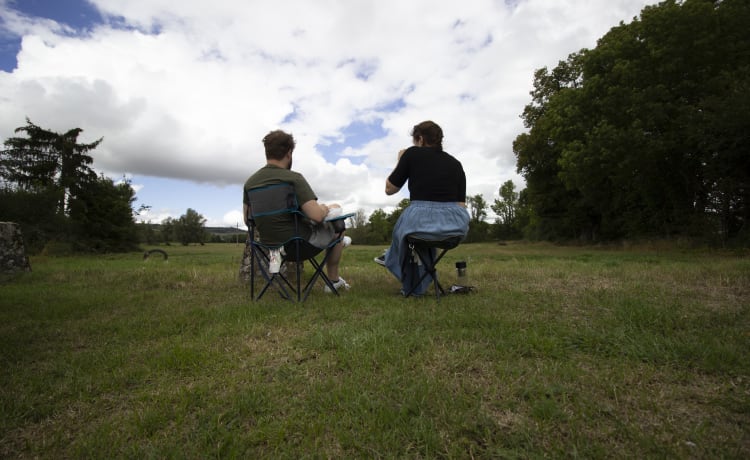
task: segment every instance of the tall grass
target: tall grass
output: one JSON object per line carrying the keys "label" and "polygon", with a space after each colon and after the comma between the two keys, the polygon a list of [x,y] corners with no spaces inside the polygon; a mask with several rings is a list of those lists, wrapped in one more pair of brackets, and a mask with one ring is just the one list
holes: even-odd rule
{"label": "tall grass", "polygon": [[444,285],[453,282],[453,262],[466,259],[475,294],[403,299],[398,294],[400,285],[371,260],[383,248],[352,245],[347,251],[341,273],[353,287],[337,299],[317,288],[303,306],[269,295],[254,304],[237,276],[242,247],[227,244],[168,248],[169,259],[142,258],[142,253],[100,257],[32,257],[33,272],[0,283],[0,458],[208,458],[392,457],[503,458],[556,457],[577,458],[749,458],[750,454],[750,265],[747,255],[666,248],[566,248],[547,245],[466,244],[449,252],[439,267]]}

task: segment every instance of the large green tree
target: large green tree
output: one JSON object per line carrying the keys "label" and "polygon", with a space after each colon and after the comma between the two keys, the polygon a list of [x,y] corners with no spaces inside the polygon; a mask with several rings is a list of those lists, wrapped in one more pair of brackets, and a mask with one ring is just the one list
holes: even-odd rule
{"label": "large green tree", "polygon": [[97,175],[90,167],[94,160],[88,153],[100,144],[101,138],[92,143],[82,144],[78,142],[78,138],[83,129],[75,128],[61,134],[39,127],[26,118],[27,125],[16,129],[16,133],[24,132],[26,137],[11,137],[4,141],[5,149],[0,154],[0,178],[6,186],[16,189],[36,192],[43,191],[53,191],[57,197],[56,201],[57,211],[61,213],[67,213],[70,201],[85,187],[88,182],[96,181]]}
{"label": "large green tree", "polygon": [[138,240],[137,227],[133,214],[132,204],[135,199],[135,192],[126,179],[116,184],[112,179],[101,176],[95,180],[89,181],[80,190],[69,206],[71,219],[75,236],[74,243],[81,250],[100,252],[114,252],[127,251],[136,249]]}
{"label": "large green tree", "polygon": [[490,224],[484,221],[486,220],[488,204],[484,198],[480,193],[475,195],[466,197],[466,204],[470,217],[469,231],[465,240],[467,242],[477,242],[487,240],[490,236]]}
{"label": "large green tree", "polygon": [[552,71],[543,68],[536,72],[532,102],[522,114],[529,131],[514,141],[518,170],[527,180],[527,197],[538,236],[547,237],[611,238],[642,235],[693,235],[730,238],[747,231],[750,181],[749,144],[750,108],[750,2],[742,0],[686,0],[682,3],[671,0],[643,9],[640,18],[612,29],[598,42],[596,49],[573,54]]}
{"label": "large green tree", "polygon": [[476,224],[484,221],[487,215],[487,209],[488,205],[481,193],[473,196],[467,196],[466,204],[468,208],[470,216],[470,220],[472,224]]}
{"label": "large green tree", "polygon": [[559,162],[562,150],[566,142],[579,136],[574,125],[566,120],[566,101],[574,97],[581,84],[581,53],[576,53],[569,56],[567,61],[561,62],[551,72],[544,68],[537,70],[534,75],[534,89],[531,93],[532,101],[525,109],[522,117],[529,132],[519,135],[513,143],[513,149],[517,159],[517,170],[526,179],[528,204],[534,215],[533,226],[528,231],[527,235],[532,238],[552,239],[565,238],[577,232],[573,214],[579,195],[576,191],[567,189],[560,176],[561,168]]}
{"label": "large green tree", "polygon": [[207,236],[205,228],[206,219],[196,211],[189,208],[175,223],[174,227],[175,237],[179,240],[181,244],[186,246],[191,243],[204,244]]}
{"label": "large green tree", "polygon": [[161,236],[163,241],[165,245],[170,245],[175,235],[175,228],[177,224],[177,220],[170,217],[168,217],[162,221],[160,231]]}
{"label": "large green tree", "polygon": [[392,225],[390,225],[385,211],[381,209],[376,209],[369,217],[367,228],[368,228],[371,240],[371,244],[383,243],[389,241],[392,233]]}
{"label": "large green tree", "polygon": [[32,245],[32,251],[40,249],[50,239],[65,241],[79,249],[101,251],[117,251],[134,249],[136,242],[136,228],[132,208],[135,194],[127,180],[117,184],[105,177],[98,177],[91,167],[93,159],[88,153],[98,146],[103,139],[87,144],[78,143],[78,138],[83,129],[75,128],[61,134],[39,127],[27,119],[25,126],[16,129],[16,133],[25,133],[26,137],[12,137],[4,141],[5,149],[0,152],[0,213],[2,217],[22,224],[26,241]]}
{"label": "large green tree", "polygon": [[520,236],[519,222],[517,216],[519,212],[519,193],[515,191],[515,185],[510,179],[502,184],[499,190],[499,199],[495,199],[491,207],[493,211],[497,216],[495,224],[495,236],[502,238],[507,238]]}

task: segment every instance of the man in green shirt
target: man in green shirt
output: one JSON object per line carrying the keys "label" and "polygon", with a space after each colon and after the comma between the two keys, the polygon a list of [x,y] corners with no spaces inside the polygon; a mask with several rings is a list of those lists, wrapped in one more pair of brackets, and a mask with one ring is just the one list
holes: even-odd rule
{"label": "man in green shirt", "polygon": [[[341,208],[336,204],[329,205],[318,203],[317,197],[306,180],[301,174],[291,170],[295,143],[292,135],[280,130],[275,130],[267,134],[263,139],[267,163],[246,180],[243,191],[243,212],[246,217],[248,212],[247,190],[284,182],[293,184],[301,210],[309,220],[309,225],[301,225],[298,230],[300,236],[316,247],[324,248],[338,236],[330,223],[324,221],[332,208]],[[291,214],[285,213],[272,216],[263,217],[256,222],[261,241],[268,244],[281,244],[295,235],[294,218]],[[351,240],[346,236],[341,242],[333,247],[326,263],[327,274],[337,290],[351,288],[344,279],[340,277],[338,271],[343,249]]]}

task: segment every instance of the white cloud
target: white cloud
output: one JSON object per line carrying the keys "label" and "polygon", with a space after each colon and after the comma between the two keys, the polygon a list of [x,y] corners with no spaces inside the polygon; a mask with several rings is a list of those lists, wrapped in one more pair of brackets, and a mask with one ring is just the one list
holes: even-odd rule
{"label": "white cloud", "polygon": [[[491,204],[501,183],[510,179],[523,186],[515,171],[512,141],[523,129],[519,115],[528,102],[535,68],[552,67],[583,47],[594,48],[597,39],[621,21],[631,21],[650,0],[525,0],[514,2],[479,0],[467,2],[336,0],[319,1],[289,0],[266,2],[181,0],[92,0],[109,22],[77,36],[54,22],[21,17],[0,2],[5,30],[24,37],[15,72],[0,72],[0,133],[11,133],[28,116],[38,125],[61,131],[82,126],[85,141],[105,137],[95,154],[95,167],[116,175],[156,176],[238,187],[264,160],[260,139],[271,129],[291,130],[298,142],[294,168],[304,173],[322,200],[339,202],[353,210],[393,207],[400,199],[383,194],[383,181],[395,162],[396,151],[408,145],[410,127],[426,118],[438,122],[445,131],[445,149],[462,160],[469,179],[468,194],[482,193]],[[343,130],[354,121],[374,122],[380,119],[387,136],[355,147],[342,148],[342,159],[326,159],[314,146],[343,138]],[[219,209],[213,219],[234,222],[240,209]],[[401,101],[397,112],[383,109]]]}

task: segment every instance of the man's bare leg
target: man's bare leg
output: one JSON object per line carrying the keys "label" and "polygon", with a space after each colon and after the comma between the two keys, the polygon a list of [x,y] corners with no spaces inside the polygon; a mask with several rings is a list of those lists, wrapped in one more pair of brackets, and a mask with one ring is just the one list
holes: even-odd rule
{"label": "man's bare leg", "polygon": [[329,279],[334,282],[339,280],[339,265],[343,252],[344,246],[342,241],[330,249],[330,253],[326,262],[326,268]]}

